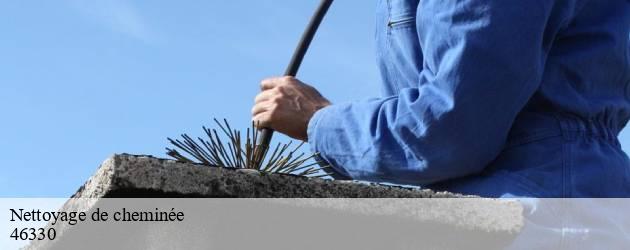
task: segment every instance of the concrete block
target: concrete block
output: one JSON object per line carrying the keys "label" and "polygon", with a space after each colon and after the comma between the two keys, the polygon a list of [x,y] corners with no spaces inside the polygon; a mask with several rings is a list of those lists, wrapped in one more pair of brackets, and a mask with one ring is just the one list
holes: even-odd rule
{"label": "concrete block", "polygon": [[[90,249],[247,249],[261,245],[272,249],[319,249],[319,245],[302,245],[298,248],[293,245],[314,237],[324,239],[346,249],[382,249],[391,246],[406,246],[410,249],[427,248],[456,248],[476,246],[485,248],[504,247],[523,227],[522,206],[515,201],[486,199],[421,189],[398,187],[369,183],[315,179],[287,175],[265,174],[255,171],[202,166],[151,157],[122,154],[107,159],[90,179],[82,186],[60,211],[92,211],[98,207],[115,209],[121,198],[275,198],[271,199],[160,199],[160,203],[186,210],[189,219],[186,225],[150,223],[128,225],[122,230],[115,224],[107,226],[92,223],[79,226],[56,225],[58,237],[55,241],[35,242],[26,249],[80,249],[82,242],[90,242]],[[151,207],[156,201],[141,199],[122,199],[127,207]],[[268,229],[270,224],[276,229],[284,229],[281,240],[275,239],[279,233]],[[454,234],[471,240],[451,240]],[[243,235],[238,232],[243,229],[257,233]],[[381,198],[377,199],[360,199],[356,198]]]}

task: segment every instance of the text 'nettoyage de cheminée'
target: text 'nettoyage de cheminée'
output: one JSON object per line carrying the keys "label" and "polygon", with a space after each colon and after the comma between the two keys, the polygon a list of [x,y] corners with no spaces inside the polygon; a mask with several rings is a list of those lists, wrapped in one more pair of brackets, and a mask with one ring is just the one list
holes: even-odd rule
{"label": "text 'nettoyage de chemin\u00e9e'", "polygon": [[[117,211],[113,213],[102,212],[94,213],[92,215],[92,221],[105,221],[113,219],[113,221],[134,222],[145,222],[178,221],[184,221],[184,213],[180,211],[176,213],[173,208],[169,211],[161,211],[157,208],[152,212],[144,211],[140,212],[136,211],[128,211],[125,207],[121,211]],[[32,222],[51,222],[51,225],[55,225],[58,222],[68,222],[69,225],[75,225],[80,221],[84,221],[88,218],[88,214],[85,212],[67,212],[63,211],[57,212],[43,212],[38,209],[27,211],[23,209],[10,209],[11,215],[11,221]]]}

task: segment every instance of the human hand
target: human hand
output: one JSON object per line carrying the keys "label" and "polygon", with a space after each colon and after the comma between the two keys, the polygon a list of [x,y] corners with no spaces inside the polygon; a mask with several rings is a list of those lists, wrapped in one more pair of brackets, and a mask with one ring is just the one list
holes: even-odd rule
{"label": "human hand", "polygon": [[332,104],[328,100],[321,95],[316,89],[304,83],[293,77],[285,76],[265,79],[261,83],[261,88],[262,92],[256,96],[254,106],[252,109],[253,122],[260,128],[270,128],[296,139],[304,141],[308,140],[307,130],[309,122],[313,115],[319,110]]}

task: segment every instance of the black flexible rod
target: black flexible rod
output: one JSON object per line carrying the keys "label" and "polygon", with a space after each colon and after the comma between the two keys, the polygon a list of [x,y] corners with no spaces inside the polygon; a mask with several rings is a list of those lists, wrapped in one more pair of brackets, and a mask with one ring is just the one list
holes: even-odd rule
{"label": "black flexible rod", "polygon": [[333,0],[322,0],[320,4],[312,18],[309,23],[299,43],[285,72],[285,76],[296,76],[299,70],[299,68],[308,49],[321,23],[329,8],[333,2]]}
{"label": "black flexible rod", "polygon": [[[303,34],[299,43],[285,72],[285,76],[296,76],[306,53],[323,19],[334,0],[322,0],[319,6],[310,21],[306,29]],[[255,153],[255,166],[260,166],[265,155],[269,147],[274,131],[268,128],[262,128],[260,134],[257,149]]]}

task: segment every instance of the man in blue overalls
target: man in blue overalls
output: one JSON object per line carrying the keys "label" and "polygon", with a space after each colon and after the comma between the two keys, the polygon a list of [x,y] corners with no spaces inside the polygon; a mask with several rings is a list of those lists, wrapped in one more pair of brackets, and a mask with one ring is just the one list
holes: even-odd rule
{"label": "man in blue overalls", "polygon": [[291,77],[265,79],[252,112],[255,121],[297,139],[305,140],[342,176],[349,179],[417,185],[442,190],[493,197],[630,197],[630,162],[616,138],[630,117],[630,1],[622,0],[379,0],[376,36],[384,90],[383,97],[332,105],[313,88]]}

